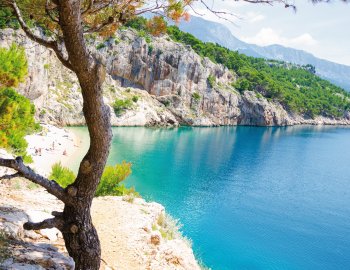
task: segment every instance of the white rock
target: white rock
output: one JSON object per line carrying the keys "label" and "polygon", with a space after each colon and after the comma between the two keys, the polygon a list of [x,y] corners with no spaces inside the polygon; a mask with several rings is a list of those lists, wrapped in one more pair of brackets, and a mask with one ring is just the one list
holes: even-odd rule
{"label": "white rock", "polygon": [[[40,222],[46,219],[53,218],[53,216],[47,213],[41,211],[33,210],[29,210],[26,212],[28,215],[29,221],[32,222],[36,222],[34,223]],[[39,230],[39,233],[43,236],[47,238],[51,241],[57,241],[59,234],[60,236],[60,232],[58,229],[54,228],[50,229],[43,229]]]}

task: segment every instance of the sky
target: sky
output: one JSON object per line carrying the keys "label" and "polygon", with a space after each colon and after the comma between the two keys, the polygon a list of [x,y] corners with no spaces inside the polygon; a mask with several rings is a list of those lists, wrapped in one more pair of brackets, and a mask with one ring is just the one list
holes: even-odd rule
{"label": "sky", "polygon": [[236,37],[246,42],[263,46],[267,45],[278,44],[289,47],[307,51],[318,57],[350,66],[350,3],[346,4],[338,0],[331,1],[331,3],[325,3],[313,4],[307,0],[295,0],[294,2],[297,7],[296,13],[290,8],[286,9],[283,5],[275,3],[273,6],[265,4],[253,4],[240,1],[228,0],[205,0],[208,6],[216,10],[222,10],[233,13],[237,16],[229,16],[230,22],[218,18],[213,14],[209,12],[202,6],[197,3],[196,11],[204,15],[203,18],[221,23],[227,26]]}

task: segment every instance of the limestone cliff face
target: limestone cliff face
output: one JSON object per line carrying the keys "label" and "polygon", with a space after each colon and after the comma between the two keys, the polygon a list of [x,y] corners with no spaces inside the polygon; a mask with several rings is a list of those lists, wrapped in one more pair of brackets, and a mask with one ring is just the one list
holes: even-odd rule
{"label": "limestone cliff face", "polygon": [[[236,75],[221,65],[215,64],[208,59],[200,57],[189,47],[172,41],[166,36],[154,38],[147,40],[132,30],[121,30],[112,38],[105,40],[89,37],[88,42],[91,52],[97,54],[106,65],[108,75],[105,85],[105,94],[106,102],[112,107],[115,99],[134,100],[132,105],[117,116],[112,110],[112,124],[117,126],[122,125],[173,125],[184,124],[196,126],[231,125],[244,125],[275,126],[301,124],[350,124],[350,113],[339,119],[333,119],[320,117],[315,119],[306,119],[299,115],[293,114],[285,110],[281,104],[269,101],[260,95],[247,91],[241,94],[235,90],[232,84],[236,79]],[[75,125],[84,123],[82,112],[82,102],[79,85],[74,75],[63,67],[56,58],[54,53],[28,40],[20,31],[2,30],[0,34],[0,46],[8,46],[13,42],[17,42],[26,48],[29,65],[29,76],[26,83],[21,87],[20,91],[32,100],[38,109],[38,118],[44,121]]]}

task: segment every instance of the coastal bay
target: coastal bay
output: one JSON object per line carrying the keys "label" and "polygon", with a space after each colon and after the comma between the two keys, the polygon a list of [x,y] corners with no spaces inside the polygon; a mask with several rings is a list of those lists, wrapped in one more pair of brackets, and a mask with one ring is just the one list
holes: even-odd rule
{"label": "coastal bay", "polygon": [[[114,137],[108,163],[114,164],[123,160],[133,163],[133,173],[126,181],[126,185],[133,186],[146,199],[154,200],[164,205],[168,212],[183,223],[183,234],[192,240],[194,250],[204,263],[213,269],[227,270],[238,269],[348,269],[350,265],[348,257],[350,244],[349,234],[350,230],[350,205],[348,156],[350,129],[339,127],[306,126],[294,127],[257,127],[181,128],[167,129],[131,127],[113,128]],[[76,134],[86,137],[87,133],[85,128],[69,128]]]}

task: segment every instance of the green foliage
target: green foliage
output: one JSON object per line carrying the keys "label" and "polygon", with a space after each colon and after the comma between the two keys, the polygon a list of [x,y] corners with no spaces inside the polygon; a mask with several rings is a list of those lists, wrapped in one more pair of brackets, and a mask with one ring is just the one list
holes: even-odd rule
{"label": "green foliage", "polygon": [[10,88],[4,88],[0,90],[0,147],[12,150],[17,155],[22,155],[27,158],[23,159],[28,162],[31,159],[28,156],[26,157],[26,151],[27,143],[24,139],[25,135],[40,129],[39,125],[35,123],[34,116],[34,105],[26,98],[17,93],[16,91]]}
{"label": "green foliage", "polygon": [[[139,196],[133,187],[129,188],[125,187],[121,182],[125,180],[131,173],[131,164],[124,161],[120,164],[116,164],[115,166],[106,166],[96,191],[95,196],[120,196],[122,195]],[[76,176],[73,171],[68,168],[64,167],[61,163],[57,163],[52,166],[51,171],[49,178],[57,182],[61,187],[65,188],[69,185],[75,181]]]}
{"label": "green foliage", "polygon": [[193,94],[192,92],[192,97],[194,100],[199,101],[201,97],[198,92],[194,92]]}
{"label": "green foliage", "polygon": [[[327,81],[322,79],[315,75],[315,68],[311,65],[299,66],[289,64],[279,61],[268,60],[246,56],[235,51],[230,50],[217,44],[203,42],[196,38],[192,35],[181,31],[175,26],[169,26],[167,30],[170,37],[175,41],[190,45],[194,51],[203,57],[207,57],[214,62],[222,64],[233,71],[240,77],[234,85],[240,92],[248,90],[257,92],[269,99],[279,101],[286,109],[312,117],[319,115],[334,117],[339,117],[343,115],[345,111],[350,109],[350,94]],[[215,81],[213,78],[208,78],[208,83],[212,87]]]}
{"label": "green foliage", "polygon": [[49,174],[49,179],[56,181],[61,187],[65,188],[69,185],[73,183],[76,177],[74,173],[69,169],[65,167],[63,167],[61,163],[57,163],[52,166],[50,176]]}
{"label": "green foliage", "polygon": [[105,196],[109,195],[114,196],[118,196],[128,194],[132,191],[119,183],[123,181],[131,174],[131,164],[124,161],[120,164],[116,164],[115,166],[106,166],[102,176],[101,181],[97,188],[95,196]]}
{"label": "green foliage", "polygon": [[173,218],[170,215],[162,213],[158,216],[156,223],[152,224],[152,230],[159,230],[160,233],[163,239],[167,240],[171,240],[175,238],[182,238],[184,241],[185,239],[181,234],[180,230],[182,226],[182,224],[177,220]]}
{"label": "green foliage", "polygon": [[148,47],[148,55],[150,56],[152,53],[154,49],[154,47],[150,44]]}
{"label": "green foliage", "polygon": [[32,156],[31,156],[26,153],[25,152],[22,156],[23,160],[24,163],[29,164],[33,163],[33,159]]}
{"label": "green foliage", "polygon": [[250,84],[249,80],[248,80],[245,78],[240,78],[232,85],[241,93],[242,93],[247,90],[252,90],[251,84]]}
{"label": "green foliage", "polygon": [[47,113],[45,109],[41,109],[40,113],[39,114],[40,117],[44,117],[42,116],[46,115],[46,113]]}
{"label": "green foliage", "polygon": [[120,99],[116,99],[113,105],[113,108],[116,115],[119,116],[123,114],[126,110],[131,108],[132,106],[132,100],[130,99],[126,99],[124,100]]}
{"label": "green foliage", "polygon": [[104,43],[99,43],[96,47],[97,51],[98,50],[102,49],[106,47],[106,44]]}
{"label": "green foliage", "polygon": [[134,95],[132,98],[132,100],[135,104],[139,99],[139,96]]}
{"label": "green foliage", "polygon": [[149,44],[152,42],[152,39],[148,34],[145,38],[146,43]]}
{"label": "green foliage", "polygon": [[49,70],[50,68],[50,64],[44,64],[44,68],[45,70]]}
{"label": "green foliage", "polygon": [[0,12],[0,29],[8,28],[19,29],[20,26],[15,16],[13,16],[11,8],[5,7],[1,7]]}
{"label": "green foliage", "polygon": [[142,30],[146,31],[147,27],[146,28],[147,20],[147,19],[143,17],[139,16],[140,17],[137,17],[132,20],[128,21],[125,25],[127,27],[129,27],[138,30]]}
{"label": "green foliage", "polygon": [[14,152],[14,154],[23,156],[24,161],[28,163],[32,162],[31,157],[26,154],[27,143],[24,138],[24,136],[41,128],[35,121],[34,118],[35,109],[28,99],[19,94],[13,89],[10,87],[16,87],[20,81],[21,83],[27,74],[27,63],[24,51],[23,49],[13,44],[9,49],[0,48],[0,147],[8,149]]}
{"label": "green foliage", "polygon": [[148,32],[147,34],[147,31],[143,29],[141,29],[141,31],[140,29],[138,33],[139,37],[140,37],[144,38],[147,44],[149,44],[153,41],[152,40],[150,36]]}
{"label": "green foliage", "polygon": [[214,87],[216,80],[216,78],[211,74],[210,74],[207,79],[208,81],[209,86],[212,88]]}
{"label": "green foliage", "polygon": [[161,101],[164,105],[165,107],[169,107],[171,104],[170,100],[163,100],[165,101]]}
{"label": "green foliage", "polygon": [[0,48],[0,88],[7,87],[14,87],[18,86],[18,83],[23,81],[27,73],[27,66],[28,68],[26,57],[23,49],[14,44],[13,43],[9,49],[4,48]]}

